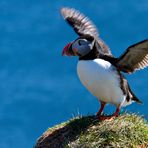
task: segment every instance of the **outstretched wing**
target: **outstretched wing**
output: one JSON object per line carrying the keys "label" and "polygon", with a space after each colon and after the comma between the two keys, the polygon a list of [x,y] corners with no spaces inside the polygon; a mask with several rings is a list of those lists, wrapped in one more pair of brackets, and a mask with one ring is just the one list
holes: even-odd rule
{"label": "outstretched wing", "polygon": [[64,18],[69,24],[70,25],[74,28],[74,30],[79,36],[88,35],[89,35],[95,38],[98,42],[100,46],[102,51],[103,51],[103,53],[111,55],[111,52],[109,48],[105,43],[104,41],[99,38],[98,39],[99,33],[96,27],[90,19],[85,16],[77,10],[76,10],[72,8],[69,8],[65,7],[61,9],[61,13]]}
{"label": "outstretched wing", "polygon": [[81,13],[78,11],[72,8],[62,8],[61,11],[61,13],[65,20],[73,27],[75,31],[79,36],[85,35],[87,35],[85,34],[90,35],[94,37],[98,37],[99,34],[96,27],[95,26],[90,20]]}
{"label": "outstretched wing", "polygon": [[143,41],[142,41],[131,46],[127,48],[127,49],[124,54],[120,56],[117,63],[117,68],[118,66],[120,70],[124,72],[131,73],[135,71],[135,70],[139,70],[144,68],[148,66],[148,39],[147,39]]}

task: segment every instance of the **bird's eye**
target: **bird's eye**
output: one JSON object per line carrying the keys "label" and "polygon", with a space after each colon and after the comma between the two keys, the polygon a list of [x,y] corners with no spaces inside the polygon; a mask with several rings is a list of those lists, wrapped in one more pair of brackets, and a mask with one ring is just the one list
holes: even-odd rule
{"label": "bird's eye", "polygon": [[81,45],[85,45],[86,44],[86,40],[78,40],[78,43],[81,47]]}
{"label": "bird's eye", "polygon": [[80,40],[78,40],[78,44],[81,46],[82,45]]}

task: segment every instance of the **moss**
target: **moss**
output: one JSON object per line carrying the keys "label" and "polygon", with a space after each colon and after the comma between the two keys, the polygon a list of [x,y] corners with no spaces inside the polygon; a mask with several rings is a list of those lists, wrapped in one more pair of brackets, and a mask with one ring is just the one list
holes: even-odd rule
{"label": "moss", "polygon": [[73,147],[83,147],[94,148],[99,147],[97,148],[108,147],[113,147],[120,148],[120,147],[124,148],[131,147],[135,148],[140,147],[148,147],[148,125],[145,119],[142,117],[138,115],[132,114],[123,114],[111,121],[103,121],[101,122],[97,120],[95,116],[79,117],[72,119],[69,121],[61,124],[52,128],[50,128],[41,136],[37,142],[35,147],[37,148],[56,147],[66,147],[64,148]]}

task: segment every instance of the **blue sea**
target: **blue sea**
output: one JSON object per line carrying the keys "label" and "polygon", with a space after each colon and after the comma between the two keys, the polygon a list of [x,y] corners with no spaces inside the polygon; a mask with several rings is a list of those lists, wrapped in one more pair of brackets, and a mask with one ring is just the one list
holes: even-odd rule
{"label": "blue sea", "polygon": [[[59,123],[65,121],[74,116],[79,115],[88,115],[95,114],[99,107],[98,101],[83,87],[78,78],[76,72],[77,58],[62,57],[61,53],[64,45],[78,37],[73,30],[64,21],[59,12],[60,8],[64,6],[73,7],[79,10],[92,19],[92,20],[99,29],[101,38],[104,39],[111,49],[113,54],[118,57],[127,47],[135,43],[148,38],[148,4],[147,0],[126,0],[122,1],[116,0],[95,0],[91,1],[85,0],[69,0],[71,1],[64,0],[58,1],[44,0],[1,0],[0,3],[0,148],[32,148],[37,139],[47,128]],[[122,109],[122,112],[126,111],[141,114],[147,117],[148,115],[148,69],[144,69],[131,75],[125,75],[136,95],[145,103],[141,105],[134,103],[127,107]],[[108,113],[112,113],[115,108],[112,106],[108,106],[105,111]]]}

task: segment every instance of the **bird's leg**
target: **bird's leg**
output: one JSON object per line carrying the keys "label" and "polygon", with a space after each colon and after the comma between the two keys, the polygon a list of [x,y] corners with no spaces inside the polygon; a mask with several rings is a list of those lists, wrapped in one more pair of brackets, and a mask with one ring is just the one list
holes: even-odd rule
{"label": "bird's leg", "polygon": [[101,104],[101,106],[98,112],[97,113],[97,117],[101,116],[101,115],[106,104],[105,102],[100,102]]}
{"label": "bird's leg", "polygon": [[118,106],[116,110],[112,115],[108,116],[101,116],[100,115],[99,120],[110,120],[114,118],[119,115],[120,110],[120,106]]}

